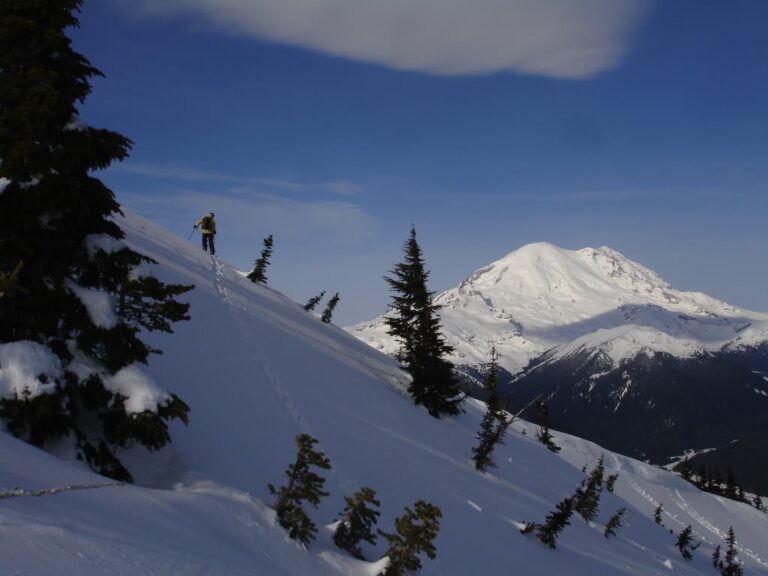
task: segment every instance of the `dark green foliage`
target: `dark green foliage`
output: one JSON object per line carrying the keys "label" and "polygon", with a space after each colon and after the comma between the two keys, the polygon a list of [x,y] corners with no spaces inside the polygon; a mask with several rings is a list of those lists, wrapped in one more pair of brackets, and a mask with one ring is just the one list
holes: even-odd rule
{"label": "dark green foliage", "polygon": [[286,471],[288,481],[287,485],[276,489],[272,484],[268,485],[269,493],[277,497],[273,506],[281,525],[289,531],[289,536],[307,545],[314,539],[317,529],[300,504],[305,501],[317,508],[322,497],[329,494],[322,489],[326,480],[312,471],[311,466],[326,470],[331,468],[330,460],[323,453],[313,449],[318,440],[307,434],[300,434],[294,439],[298,449],[296,460]]}
{"label": "dark green foliage", "polygon": [[332,318],[332,314],[340,299],[338,291],[329,301],[326,306],[321,316],[321,321],[325,323],[330,323]]}
{"label": "dark green foliage", "polygon": [[263,245],[264,247],[259,258],[255,261],[253,270],[246,276],[254,283],[266,284],[267,282],[266,270],[269,265],[273,249],[273,235],[271,234],[263,239]]}
{"label": "dark green foliage", "polygon": [[389,559],[389,563],[382,576],[403,576],[416,573],[422,566],[419,556],[422,552],[432,559],[436,558],[436,550],[433,542],[439,531],[439,521],[442,516],[440,509],[433,505],[419,499],[414,505],[414,509],[405,506],[405,514],[395,520],[395,533],[378,532],[388,541],[388,547],[385,554]]}
{"label": "dark green foliage", "polygon": [[722,576],[743,576],[743,569],[737,558],[735,534],[732,525],[729,529],[726,539],[726,548],[723,561],[720,566]]}
{"label": "dark green foliage", "polygon": [[425,268],[421,250],[416,240],[416,231],[412,227],[409,238],[404,245],[405,260],[398,264],[385,279],[393,292],[391,312],[387,318],[388,334],[397,338],[401,345],[398,358],[413,378],[408,389],[416,404],[423,404],[432,416],[439,417],[443,414],[454,415],[461,412],[462,394],[449,362],[443,357],[452,352],[452,348],[446,343],[440,331],[440,322],[438,316],[439,306],[433,303],[433,293],[427,290],[428,272]]}
{"label": "dark green foliage", "polygon": [[692,472],[688,458],[684,458],[677,467],[677,471],[678,470],[682,478],[689,482],[692,480]]}
{"label": "dark green foliage", "polygon": [[578,488],[574,497],[574,510],[587,522],[594,520],[597,515],[604,477],[604,456],[601,456],[597,464],[590,474],[589,478]]}
{"label": "dark green foliage", "polygon": [[663,525],[662,518],[663,511],[663,507],[660,503],[656,508],[654,512],[654,520],[657,524],[662,525]]}
{"label": "dark green foliage", "polygon": [[554,443],[554,438],[549,430],[549,415],[548,402],[541,400],[537,403],[536,420],[540,427],[539,431],[537,433],[537,437],[541,443],[545,445],[550,451],[557,453],[562,449]]}
{"label": "dark green foliage", "polygon": [[689,524],[686,528],[681,531],[677,538],[676,545],[680,551],[683,558],[690,561],[692,558],[692,550],[695,550],[699,544],[694,542],[692,528]]}
{"label": "dark green foliage", "polygon": [[616,481],[618,480],[619,474],[618,472],[608,476],[606,480],[606,489],[610,492],[614,492],[615,486]]}
{"label": "dark green foliage", "polygon": [[552,549],[556,549],[556,542],[559,535],[566,526],[570,525],[570,519],[574,510],[574,497],[567,497],[556,505],[556,510],[548,514],[543,525],[538,525],[536,528],[537,537],[547,546]]}
{"label": "dark green foliage", "polygon": [[721,546],[718,544],[714,549],[711,557],[712,559],[712,565],[716,568],[720,569],[723,565],[721,557]]}
{"label": "dark green foliage", "polygon": [[755,494],[752,501],[752,505],[758,510],[760,511],[764,511],[764,506],[762,500],[762,499],[759,495]]}
{"label": "dark green foliage", "polygon": [[[132,142],[116,132],[89,127],[79,121],[77,109],[91,91],[90,79],[102,74],[73,49],[65,29],[79,24],[76,15],[82,0],[5,0],[0,17],[0,177],[8,181],[0,196],[0,273],[2,288],[0,299],[0,344],[21,341],[37,342],[54,352],[62,362],[63,376],[49,379],[53,392],[32,398],[28,392],[0,400],[0,413],[14,434],[40,446],[67,434],[75,439],[79,456],[99,472],[123,479],[131,477],[112,452],[114,447],[138,443],[155,450],[169,441],[166,420],[177,417],[186,422],[188,407],[171,395],[152,410],[139,414],[125,414],[122,396],[107,389],[103,383],[124,368],[147,361],[150,354],[159,352],[140,340],[141,332],[156,330],[171,332],[171,323],[188,318],[188,305],[174,300],[192,287],[168,285],[136,273],[141,266],[154,262],[120,242],[125,236],[114,218],[122,212],[112,192],[92,174],[127,156]],[[91,294],[113,304],[114,319],[92,318],[78,294]],[[75,355],[93,367],[92,375],[78,376],[72,368]]]}
{"label": "dark green foliage", "polygon": [[380,514],[377,509],[381,503],[375,498],[375,491],[368,487],[364,487],[353,496],[353,498],[345,497],[345,507],[341,514],[340,521],[333,538],[337,546],[349,552],[356,558],[361,560],[365,559],[359,544],[362,540],[372,545],[376,544],[376,535],[372,532],[372,528],[376,523]]}
{"label": "dark green foliage", "polygon": [[304,307],[305,310],[309,312],[313,311],[314,309],[324,296],[326,292],[322,291],[320,294],[311,298]]}
{"label": "dark green foliage", "polygon": [[627,509],[624,507],[622,507],[611,517],[606,525],[604,534],[606,538],[616,535],[616,530],[622,526],[622,519]]}
{"label": "dark green foliage", "polygon": [[19,278],[23,265],[23,261],[19,261],[16,265],[12,272],[8,272],[8,273],[0,271],[0,299],[5,295],[12,295],[24,289],[19,284]]}
{"label": "dark green foliage", "polygon": [[480,443],[472,449],[476,469],[482,471],[495,466],[492,456],[495,445],[503,443],[503,437],[511,422],[506,416],[500,405],[497,389],[498,371],[498,357],[495,347],[491,349],[491,360],[484,384],[487,394],[487,409],[482,421],[480,430],[476,436]]}

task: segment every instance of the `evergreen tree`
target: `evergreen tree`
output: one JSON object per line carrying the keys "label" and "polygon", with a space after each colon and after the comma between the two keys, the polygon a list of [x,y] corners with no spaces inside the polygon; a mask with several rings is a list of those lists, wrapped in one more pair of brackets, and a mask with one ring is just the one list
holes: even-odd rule
{"label": "evergreen tree", "polygon": [[273,249],[273,235],[271,234],[263,239],[263,249],[259,258],[255,260],[254,267],[252,271],[247,276],[252,282],[266,285],[267,281],[266,270],[269,265]]}
{"label": "evergreen tree", "polygon": [[721,555],[721,546],[718,544],[714,549],[711,557],[712,559],[712,566],[720,570],[723,566]]}
{"label": "evergreen tree", "polygon": [[277,497],[273,506],[281,526],[289,531],[289,536],[307,545],[313,540],[317,532],[317,528],[302,507],[302,502],[306,501],[314,507],[318,507],[321,497],[329,495],[322,488],[326,480],[313,471],[311,467],[327,470],[331,468],[330,462],[324,453],[313,449],[318,440],[307,434],[300,434],[295,437],[295,442],[298,448],[296,461],[287,468],[286,473],[288,484],[277,489],[272,484],[268,485],[269,493]]}
{"label": "evergreen tree", "polygon": [[555,549],[557,539],[560,533],[566,526],[570,525],[570,519],[574,510],[574,497],[567,497],[556,505],[556,510],[547,515],[544,525],[537,525],[537,536],[544,544],[550,548]]}
{"label": "evergreen tree", "polygon": [[395,520],[395,533],[378,532],[389,543],[385,554],[389,559],[389,563],[381,576],[403,576],[416,573],[421,567],[421,561],[418,554],[425,553],[430,560],[436,558],[436,550],[433,542],[439,531],[439,521],[442,516],[440,509],[433,505],[419,499],[414,505],[414,509],[405,506],[405,514]]}
{"label": "evergreen tree", "polygon": [[735,534],[732,525],[729,529],[726,539],[726,548],[723,562],[721,565],[721,572],[722,576],[743,576],[743,569],[737,558]]}
{"label": "evergreen tree", "polygon": [[615,484],[618,479],[619,475],[619,472],[609,475],[606,481],[606,488],[608,491],[613,493],[615,488]]}
{"label": "evergreen tree", "polygon": [[691,482],[693,476],[692,472],[688,458],[684,458],[677,467],[679,471],[682,478],[687,481]]}
{"label": "evergreen tree", "polygon": [[681,531],[677,538],[676,545],[680,551],[682,556],[686,560],[692,560],[692,550],[696,549],[699,545],[694,543],[692,528],[689,524],[686,528]]}
{"label": "evergreen tree", "polygon": [[739,485],[735,473],[731,467],[729,466],[727,470],[726,477],[725,496],[731,499],[737,500],[741,499],[739,497]]}
{"label": "evergreen tree", "polygon": [[764,506],[762,500],[762,499],[759,495],[755,494],[752,501],[752,505],[758,510],[760,511],[764,511]]}
{"label": "evergreen tree", "polygon": [[376,544],[376,536],[371,529],[376,523],[380,513],[377,509],[381,503],[375,498],[375,491],[368,487],[364,487],[353,496],[353,498],[345,497],[346,506],[342,512],[339,524],[333,538],[337,546],[349,552],[356,558],[361,560],[365,559],[359,545],[360,541],[365,541],[372,545]]}
{"label": "evergreen tree", "polygon": [[596,518],[599,506],[599,501],[603,483],[604,475],[604,456],[601,455],[598,463],[591,473],[589,477],[576,492],[574,499],[574,510],[581,515],[586,522],[590,522]]}
{"label": "evergreen tree", "polygon": [[338,291],[329,301],[326,306],[321,316],[321,321],[325,323],[330,323],[332,318],[332,314],[340,299]]}
{"label": "evergreen tree", "polygon": [[624,507],[622,507],[611,517],[606,525],[604,535],[607,539],[608,537],[615,536],[616,530],[622,526],[622,519],[627,509]]}
{"label": "evergreen tree", "polygon": [[314,310],[317,305],[323,298],[326,292],[322,291],[320,294],[311,298],[304,307],[305,311],[310,312]]}
{"label": "evergreen tree", "polygon": [[663,507],[660,503],[656,508],[654,512],[654,520],[657,524],[662,525],[663,525],[662,518],[663,511]]}
{"label": "evergreen tree", "polygon": [[441,333],[438,315],[439,306],[433,303],[433,292],[428,291],[426,286],[429,274],[425,267],[421,250],[416,239],[416,231],[413,227],[404,246],[405,259],[390,272],[392,276],[384,278],[395,294],[392,298],[391,313],[387,319],[388,334],[399,339],[401,346],[398,357],[412,378],[408,389],[416,404],[423,404],[432,416],[439,417],[443,414],[454,415],[461,412],[462,395],[458,383],[453,374],[451,364],[443,358],[453,349],[446,343]]}
{"label": "evergreen tree", "polygon": [[549,450],[556,453],[560,451],[560,447],[555,444],[553,435],[549,432],[549,412],[548,403],[541,399],[537,404],[536,418],[540,428],[537,433],[537,437],[541,443],[545,445]]}
{"label": "evergreen tree", "polygon": [[[155,451],[169,441],[167,421],[176,417],[186,423],[189,407],[172,393],[140,412],[128,412],[119,384],[126,373],[141,379],[138,364],[146,363],[150,354],[159,352],[139,339],[142,332],[156,330],[171,332],[171,323],[187,319],[188,306],[174,299],[193,287],[167,284],[137,274],[139,267],[156,262],[128,247],[115,216],[122,214],[113,193],[92,174],[127,156],[132,142],[116,132],[90,127],[79,120],[77,108],[91,91],[91,78],[103,75],[85,57],[73,50],[65,30],[78,25],[77,13],[83,0],[5,0],[0,15],[0,177],[6,183],[0,194],[0,274],[3,280],[0,301],[0,346],[15,345],[57,358],[58,368],[38,377],[45,391],[17,390],[15,396],[0,399],[0,413],[12,433],[42,447],[56,438],[72,437],[79,456],[97,471],[121,480],[132,480],[129,472],[114,455],[114,447],[137,443]],[[104,307],[96,314],[94,302]]]}
{"label": "evergreen tree", "polygon": [[487,392],[487,408],[481,424],[481,428],[476,436],[480,443],[472,449],[476,470],[485,471],[491,467],[496,467],[492,457],[492,453],[496,445],[503,443],[503,437],[510,424],[501,408],[497,390],[497,383],[499,370],[497,353],[495,347],[491,349],[491,361],[485,381],[484,386]]}

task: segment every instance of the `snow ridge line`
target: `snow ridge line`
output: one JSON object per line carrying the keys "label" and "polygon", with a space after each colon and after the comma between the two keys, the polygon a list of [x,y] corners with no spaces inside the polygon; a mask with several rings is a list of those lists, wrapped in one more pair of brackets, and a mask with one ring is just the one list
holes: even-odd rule
{"label": "snow ridge line", "polygon": [[72,485],[44,489],[30,490],[16,488],[0,491],[0,500],[22,497],[39,497],[57,494],[62,492],[83,490],[105,488],[109,487],[124,486],[124,482],[114,482],[112,483],[94,484]]}

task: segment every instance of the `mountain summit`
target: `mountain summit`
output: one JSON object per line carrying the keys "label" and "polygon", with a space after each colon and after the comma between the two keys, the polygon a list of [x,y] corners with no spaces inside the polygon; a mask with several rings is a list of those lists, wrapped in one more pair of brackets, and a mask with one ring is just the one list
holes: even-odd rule
{"label": "mountain summit", "polygon": [[[495,346],[499,354],[499,363],[511,373],[518,373],[533,359],[555,347],[605,344],[608,352],[617,363],[640,350],[672,353],[683,358],[702,351],[715,351],[727,346],[753,345],[768,340],[768,315],[741,309],[698,292],[686,292],[674,289],[656,273],[608,247],[566,250],[545,242],[527,245],[476,271],[457,286],[438,295],[434,301],[443,306],[441,316],[444,335],[456,351],[451,361],[459,365],[474,365],[487,363],[491,347]],[[398,344],[387,335],[386,326],[382,317],[350,327],[349,331],[371,345],[388,353],[396,351]]]}

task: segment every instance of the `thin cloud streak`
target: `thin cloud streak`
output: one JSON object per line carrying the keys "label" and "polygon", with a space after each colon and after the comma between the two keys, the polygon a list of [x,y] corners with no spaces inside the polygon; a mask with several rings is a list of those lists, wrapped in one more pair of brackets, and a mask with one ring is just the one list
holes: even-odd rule
{"label": "thin cloud streak", "polygon": [[311,183],[264,177],[241,177],[222,173],[203,171],[197,169],[174,165],[163,165],[135,162],[128,162],[112,167],[114,171],[161,180],[165,180],[202,183],[211,182],[229,184],[235,187],[250,187],[255,186],[282,190],[292,192],[301,192],[320,191],[339,196],[349,197],[358,195],[364,192],[364,188],[356,183],[344,180],[334,180]]}
{"label": "thin cloud streak", "polygon": [[158,195],[149,196],[125,192],[121,194],[121,200],[129,209],[158,221],[172,221],[185,227],[196,221],[199,216],[211,210],[215,212],[218,220],[226,225],[227,234],[248,238],[253,237],[253,230],[270,230],[285,238],[302,239],[330,238],[341,241],[356,242],[373,237],[375,226],[374,221],[360,206],[347,202],[323,201],[306,201],[253,192],[248,195],[231,196],[186,189],[180,189]]}
{"label": "thin cloud streak", "polygon": [[141,6],[149,15],[193,14],[228,32],[317,50],[328,54],[398,69],[443,75],[482,74],[506,71],[570,79],[585,79],[615,67],[627,51],[635,30],[649,12],[651,0],[281,0],[141,0]]}

